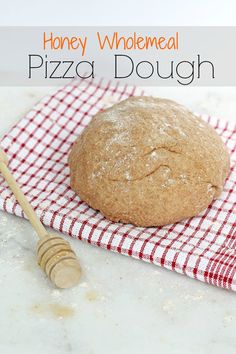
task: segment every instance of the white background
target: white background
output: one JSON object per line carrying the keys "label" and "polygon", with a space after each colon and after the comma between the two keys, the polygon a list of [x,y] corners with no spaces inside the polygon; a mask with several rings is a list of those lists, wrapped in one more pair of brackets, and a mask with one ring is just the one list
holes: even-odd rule
{"label": "white background", "polygon": [[134,0],[92,0],[88,1],[74,0],[35,0],[0,0],[0,25],[105,25],[151,25],[205,25],[209,26],[216,25],[224,25],[228,26],[236,24],[236,0]]}

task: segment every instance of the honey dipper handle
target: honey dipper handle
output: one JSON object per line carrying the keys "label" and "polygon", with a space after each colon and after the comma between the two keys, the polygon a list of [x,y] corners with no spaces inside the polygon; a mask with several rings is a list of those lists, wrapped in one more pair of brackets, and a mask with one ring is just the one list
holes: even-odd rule
{"label": "honey dipper handle", "polygon": [[[37,216],[34,210],[23,193],[20,188],[17,184],[14,178],[8,168],[6,164],[6,161],[4,161],[0,158],[0,170],[5,179],[20,205],[27,216],[30,222],[40,238],[44,238],[47,233],[46,229],[44,227]],[[1,158],[1,150],[0,152],[0,156]]]}

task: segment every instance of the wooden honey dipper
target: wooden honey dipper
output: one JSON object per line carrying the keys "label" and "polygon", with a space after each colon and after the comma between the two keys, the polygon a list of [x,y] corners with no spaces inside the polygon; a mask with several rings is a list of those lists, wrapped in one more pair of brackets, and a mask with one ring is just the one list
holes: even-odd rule
{"label": "wooden honey dipper", "polygon": [[60,288],[69,288],[76,285],[79,281],[81,273],[80,265],[73,250],[71,248],[69,243],[59,236],[48,234],[42,223],[41,223],[34,210],[28,201],[9,170],[7,166],[8,164],[8,160],[6,154],[0,149],[0,170],[5,179],[28,218],[39,237],[37,249],[38,262],[40,266],[55,285]]}

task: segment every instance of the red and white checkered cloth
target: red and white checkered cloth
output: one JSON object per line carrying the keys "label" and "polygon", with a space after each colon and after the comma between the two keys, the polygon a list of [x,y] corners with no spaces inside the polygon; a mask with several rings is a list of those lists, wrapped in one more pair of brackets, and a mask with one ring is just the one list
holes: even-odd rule
{"label": "red and white checkered cloth", "polygon": [[[139,228],[134,226],[110,222],[79,199],[69,187],[69,169],[67,163],[68,153],[74,141],[91,119],[104,105],[110,98],[114,101],[123,100],[131,95],[140,94],[136,88],[114,86],[100,81],[99,83],[78,85],[74,83],[59,89],[55,94],[46,97],[38,104],[7,133],[2,140],[1,145],[9,157],[10,162],[9,166],[19,184],[45,225],[95,245],[155,264],[205,282],[228,289],[236,290],[236,215],[235,211],[236,201],[236,127],[232,124],[209,117],[205,117],[221,136],[231,153],[231,170],[222,194],[210,207],[199,216],[171,225],[155,228]],[[0,208],[10,213],[25,217],[21,208],[16,202],[14,197],[0,176]]]}

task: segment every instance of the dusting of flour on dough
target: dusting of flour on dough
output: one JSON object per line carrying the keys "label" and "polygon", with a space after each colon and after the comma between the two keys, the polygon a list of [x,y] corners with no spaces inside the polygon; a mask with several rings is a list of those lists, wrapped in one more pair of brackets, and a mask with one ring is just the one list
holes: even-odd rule
{"label": "dusting of flour on dough", "polygon": [[[82,134],[81,140],[75,144],[70,156],[70,164],[72,176],[72,188],[90,205],[101,212],[110,219],[115,221],[130,222],[139,226],[155,226],[173,222],[199,214],[203,210],[220,194],[229,166],[229,157],[220,139],[212,128],[198,118],[186,108],[170,100],[147,97],[132,97],[109,108],[97,114]],[[79,171],[77,169],[77,160],[82,161]]]}

